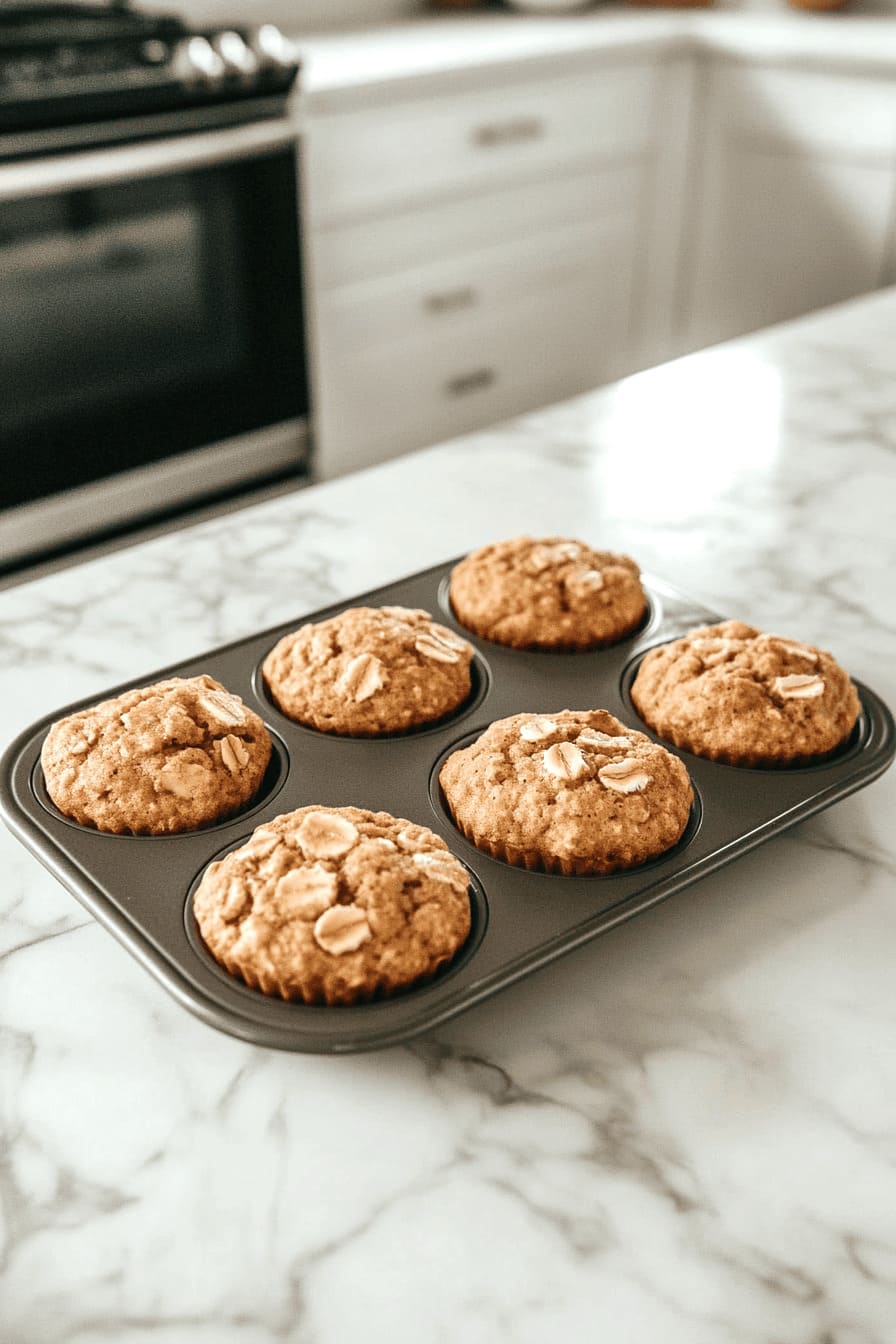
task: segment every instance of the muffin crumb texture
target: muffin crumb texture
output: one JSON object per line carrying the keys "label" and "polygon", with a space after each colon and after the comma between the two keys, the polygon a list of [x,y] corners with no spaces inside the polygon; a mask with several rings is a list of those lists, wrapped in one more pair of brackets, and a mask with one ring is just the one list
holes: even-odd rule
{"label": "muffin crumb texture", "polygon": [[441,719],[464,703],[471,691],[472,645],[419,609],[392,606],[379,608],[353,607],[323,622],[306,625],[281,639],[264,661],[263,677],[276,706],[290,719],[325,732],[354,736],[367,736],[406,731]]}
{"label": "muffin crumb texture", "polygon": [[43,743],[41,760],[47,792],[58,809],[70,819],[108,833],[162,835],[196,829],[231,815],[251,800],[260,787],[271,756],[271,739],[260,717],[210,676],[174,678],[130,691],[55,722]]}
{"label": "muffin crumb texture", "polygon": [[194,895],[193,909],[202,938],[214,957],[232,974],[265,994],[308,1003],[349,1004],[395,993],[429,977],[456,954],[470,934],[471,920],[467,871],[430,829],[390,815],[349,807],[337,808],[309,806],[280,816],[258,828],[245,844],[209,866]]}
{"label": "muffin crumb texture", "polygon": [[628,556],[593,549],[579,540],[554,537],[539,540],[521,536],[486,546],[471,553],[454,568],[450,582],[450,601],[456,617],[465,628],[486,639],[520,649],[579,650],[616,643],[640,625],[648,608],[637,565]]}
{"label": "muffin crumb texture", "polygon": [[827,651],[789,638],[763,633],[743,622],[731,620],[696,630],[684,637],[651,650],[642,661],[630,693],[638,714],[660,737],[696,754],[728,764],[751,767],[770,767],[806,764],[830,754],[849,738],[860,711],[859,697],[847,674]]}
{"label": "muffin crumb texture", "polygon": [[683,763],[641,732],[630,729],[605,710],[565,711],[542,714],[519,714],[494,722],[473,744],[450,755],[440,771],[440,782],[450,813],[461,832],[485,853],[515,865],[564,874],[602,874],[633,867],[677,844],[688,822],[694,795]]}

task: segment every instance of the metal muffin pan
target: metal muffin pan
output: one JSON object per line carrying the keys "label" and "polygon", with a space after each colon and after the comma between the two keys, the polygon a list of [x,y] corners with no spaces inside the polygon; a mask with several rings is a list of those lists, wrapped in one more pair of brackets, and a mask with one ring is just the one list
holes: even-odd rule
{"label": "metal muffin pan", "polygon": [[[684,837],[672,850],[634,870],[606,876],[570,877],[523,871],[482,854],[455,829],[438,788],[438,767],[450,750],[471,740],[492,721],[513,713],[602,708],[653,737],[632,707],[628,689],[645,650],[721,617],[661,581],[644,576],[650,611],[640,630],[614,647],[582,653],[519,652],[476,638],[455,621],[446,594],[453,561],[307,615],[54,711],[16,738],[0,760],[0,809],[9,828],[63,884],[183,1005],[212,1026],[258,1045],[315,1053],[345,1053],[394,1045],[431,1029],[509,984],[683,888],[780,832],[871,782],[890,765],[896,750],[893,716],[873,691],[857,683],[863,711],[850,740],[836,755],[814,766],[777,770],[743,769],[710,762],[671,747],[689,769],[696,800]],[[247,987],[216,964],[201,942],[192,914],[191,893],[208,863],[247,839],[256,825],[308,803],[383,810],[428,826],[443,837],[470,872],[472,935],[452,963],[423,985],[389,998],[349,1007],[310,1006],[271,999]],[[46,795],[40,764],[40,748],[51,723],[76,709],[168,676],[191,676],[207,672],[262,715],[275,742],[272,763],[258,796],[239,814],[200,831],[165,837],[112,836],[97,832],[62,817]],[[259,669],[266,655],[284,633],[361,604],[422,607],[469,639],[475,648],[472,695],[459,711],[421,730],[382,738],[345,738],[295,725],[277,710],[265,693]]]}

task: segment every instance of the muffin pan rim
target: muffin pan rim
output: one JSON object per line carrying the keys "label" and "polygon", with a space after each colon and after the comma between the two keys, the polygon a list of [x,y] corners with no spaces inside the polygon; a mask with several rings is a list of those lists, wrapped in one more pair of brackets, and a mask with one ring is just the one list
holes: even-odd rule
{"label": "muffin pan rim", "polygon": [[615,650],[625,644],[645,638],[661,625],[663,610],[658,591],[658,582],[652,582],[645,573],[640,574],[646,602],[645,612],[638,624],[615,639],[581,647],[568,645],[519,647],[503,643],[478,634],[462,623],[451,605],[450,596],[451,569],[440,580],[437,592],[437,602],[443,617],[450,621],[458,633],[471,641],[476,640],[485,647],[531,656],[553,656],[573,658],[592,655]]}
{"label": "muffin pan rim", "polygon": [[[228,815],[199,827],[172,832],[159,833],[113,832],[83,823],[63,813],[52,800],[46,786],[40,756],[35,761],[31,773],[31,790],[38,804],[53,820],[79,831],[121,841],[173,841],[213,833],[231,825],[249,819],[277,797],[287,782],[290,771],[290,753],[279,733],[265,721],[271,741],[271,758],[257,791],[246,803]],[[273,781],[266,789],[264,781],[271,772],[272,763],[276,763],[276,773]]]}
{"label": "muffin pan rim", "polygon": [[[452,829],[453,836],[466,846],[470,853],[488,858],[520,874],[526,873],[540,880],[612,882],[614,878],[648,872],[661,864],[679,856],[696,838],[702,825],[704,809],[700,790],[688,771],[693,797],[684,831],[674,845],[636,865],[621,867],[608,873],[567,874],[538,869],[528,869],[494,857],[481,850],[460,829],[454,821],[439,780],[440,771],[450,755],[471,745],[490,727],[489,723],[464,735],[446,746],[433,764],[429,781],[430,806],[438,817],[447,821]],[[671,754],[679,755],[677,749],[667,746]]]}
{"label": "muffin pan rim", "polygon": [[[265,995],[231,974],[217,962],[203,940],[192,906],[192,899],[207,867],[237,849],[250,838],[250,831],[221,849],[198,870],[184,897],[183,914],[187,939],[194,952],[227,990],[235,990],[245,997],[247,1003],[256,1002],[260,995],[265,1002],[277,1006],[287,1013],[297,1009],[319,1012],[342,1013],[347,1005],[308,1004],[298,1000],[287,1000],[275,995]],[[454,854],[469,875],[468,892],[471,910],[470,934],[451,959],[429,977],[391,995],[378,995],[355,1006],[366,1010],[388,1005],[400,996],[402,1000],[439,988],[443,982],[462,970],[467,961],[475,955],[486,933],[489,917],[488,899],[480,879],[467,861]]]}
{"label": "muffin pan rim", "polygon": [[491,682],[491,672],[487,661],[479,651],[475,649],[471,661],[471,690],[459,706],[434,720],[430,720],[403,730],[391,730],[380,733],[356,734],[329,732],[290,718],[272,699],[263,677],[263,656],[252,672],[252,687],[257,699],[268,708],[269,712],[290,729],[326,739],[328,742],[375,743],[422,737],[440,731],[474,713],[488,696]]}
{"label": "muffin pan rim", "polygon": [[[664,737],[641,717],[631,697],[631,689],[641,663],[652,650],[672,641],[659,640],[633,653],[620,672],[619,693],[627,711],[637,723],[632,725],[663,747],[680,755],[687,766],[688,761],[700,760],[727,770],[758,775],[794,775],[801,773],[812,774],[834,763],[845,763],[860,752],[870,739],[871,729],[866,707],[860,695],[860,712],[848,736],[831,751],[819,755],[817,759],[802,759],[795,763],[785,762],[777,764],[747,765],[716,759],[675,743]],[[858,692],[861,684],[855,679],[851,679]]]}

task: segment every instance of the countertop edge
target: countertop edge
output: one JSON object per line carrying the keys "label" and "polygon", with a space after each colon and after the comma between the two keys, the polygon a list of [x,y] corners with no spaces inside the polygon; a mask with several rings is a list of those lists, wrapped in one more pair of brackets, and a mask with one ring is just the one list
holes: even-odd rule
{"label": "countertop edge", "polygon": [[586,67],[609,59],[701,57],[779,66],[798,64],[802,70],[822,69],[873,77],[896,73],[896,21],[881,17],[860,15],[697,13],[671,10],[660,13],[616,6],[598,13],[547,19],[518,14],[439,17],[318,37],[296,36],[304,67],[298,105],[309,114],[347,110],[355,105],[433,92],[434,86],[457,89],[481,80],[484,71],[496,79],[548,74],[553,68]]}

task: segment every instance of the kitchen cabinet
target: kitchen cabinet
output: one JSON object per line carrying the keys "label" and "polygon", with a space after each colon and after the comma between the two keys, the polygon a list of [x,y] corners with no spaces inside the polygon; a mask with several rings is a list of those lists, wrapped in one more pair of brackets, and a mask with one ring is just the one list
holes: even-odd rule
{"label": "kitchen cabinet", "polygon": [[566,72],[524,79],[481,73],[481,84],[310,117],[306,137],[308,266],[318,474],[334,475],[581,391],[631,371],[665,340],[662,331],[677,265],[675,229],[657,227],[658,217],[678,219],[685,161],[663,111],[689,85],[690,63],[674,59],[573,63]]}
{"label": "kitchen cabinet", "polygon": [[554,401],[605,380],[628,367],[625,339],[629,324],[634,263],[630,220],[623,214],[547,233],[527,243],[469,255],[397,277],[394,284],[328,296],[323,323],[330,349],[341,351],[341,359],[323,362],[318,386],[320,423],[326,429],[330,471],[345,470],[513,415],[515,411]]}
{"label": "kitchen cabinet", "polygon": [[692,349],[825,306],[880,286],[888,279],[888,241],[891,235],[896,183],[896,80],[830,72],[740,65],[716,57],[696,97],[702,141],[695,156],[691,254],[685,259],[682,343]]}
{"label": "kitchen cabinet", "polygon": [[307,152],[313,194],[309,200],[311,226],[325,226],[379,210],[456,194],[486,191],[505,182],[548,178],[566,165],[610,159],[646,150],[650,145],[652,63],[643,62],[565,71],[536,79],[511,78],[484,70],[481,81],[456,92],[451,84],[426,94],[316,116],[309,133]]}
{"label": "kitchen cabinet", "polygon": [[837,68],[834,50],[812,66],[714,47],[709,39],[630,52],[556,52],[543,60],[441,72],[425,84],[381,81],[327,102],[309,117],[305,135],[307,268],[318,475],[332,476],[569,395],[694,349],[896,282],[896,76]]}

